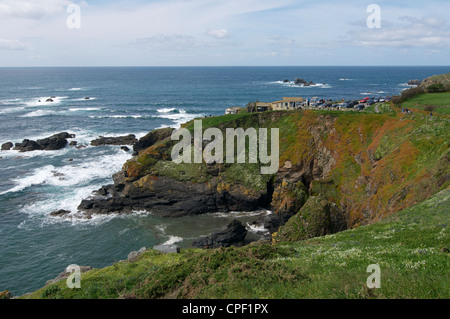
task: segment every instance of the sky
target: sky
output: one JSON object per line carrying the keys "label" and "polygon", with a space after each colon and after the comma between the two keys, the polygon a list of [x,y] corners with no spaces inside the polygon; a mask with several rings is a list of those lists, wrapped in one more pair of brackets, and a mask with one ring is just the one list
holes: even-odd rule
{"label": "sky", "polygon": [[321,0],[134,0],[86,0],[80,1],[58,0],[0,0],[0,67],[43,66],[244,66],[411,65],[450,65],[450,0],[417,1],[413,0],[343,0],[339,1]]}

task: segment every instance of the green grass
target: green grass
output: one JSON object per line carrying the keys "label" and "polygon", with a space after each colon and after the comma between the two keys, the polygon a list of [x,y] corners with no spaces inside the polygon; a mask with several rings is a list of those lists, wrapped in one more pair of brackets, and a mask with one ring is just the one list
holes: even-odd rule
{"label": "green grass", "polygon": [[450,92],[443,93],[428,93],[417,96],[406,101],[401,104],[401,108],[416,108],[424,111],[424,107],[429,105],[431,106],[435,106],[436,108],[434,112],[442,114],[450,114]]}
{"label": "green grass", "polygon": [[[178,254],[164,254],[151,250],[141,255],[136,262],[123,261],[102,269],[96,269],[83,274],[80,289],[68,289],[64,280],[45,287],[23,298],[217,298],[408,298],[450,298],[450,241],[449,226],[450,188],[440,192],[429,199],[376,223],[335,234],[292,243],[281,243],[207,250],[187,249]],[[381,289],[367,289],[366,282],[369,275],[366,271],[370,264],[379,264],[381,272]]]}

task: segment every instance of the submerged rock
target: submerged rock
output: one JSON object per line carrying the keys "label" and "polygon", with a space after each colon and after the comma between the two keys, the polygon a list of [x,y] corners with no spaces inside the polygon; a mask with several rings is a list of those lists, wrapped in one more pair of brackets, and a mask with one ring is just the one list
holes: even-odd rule
{"label": "submerged rock", "polygon": [[72,213],[71,212],[67,210],[59,209],[61,210],[57,210],[50,213],[50,216],[59,217],[63,217],[68,215]]}
{"label": "submerged rock", "polygon": [[238,246],[243,244],[247,231],[240,221],[234,219],[226,228],[213,233],[208,236],[204,236],[199,238],[192,243],[193,248],[214,248],[223,247]]}

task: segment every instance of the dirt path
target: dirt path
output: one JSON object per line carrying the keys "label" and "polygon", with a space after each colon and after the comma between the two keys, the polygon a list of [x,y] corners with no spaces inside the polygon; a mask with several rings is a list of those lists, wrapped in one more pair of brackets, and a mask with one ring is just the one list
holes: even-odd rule
{"label": "dirt path", "polygon": [[375,111],[376,113],[380,113],[379,109],[378,108],[379,104],[375,104]]}

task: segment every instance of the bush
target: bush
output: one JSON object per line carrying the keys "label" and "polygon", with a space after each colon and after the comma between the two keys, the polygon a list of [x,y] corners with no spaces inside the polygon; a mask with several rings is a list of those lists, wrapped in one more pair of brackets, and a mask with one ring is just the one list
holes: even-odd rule
{"label": "bush", "polygon": [[428,112],[434,112],[436,108],[437,107],[432,105],[428,105],[424,107],[424,110]]}
{"label": "bush", "polygon": [[434,93],[445,92],[445,88],[443,84],[441,83],[436,83],[431,85],[426,88],[429,93]]}
{"label": "bush", "polygon": [[58,286],[54,285],[50,285],[43,290],[41,294],[41,298],[46,299],[56,299],[60,298],[60,294],[61,290]]}
{"label": "bush", "polygon": [[408,99],[412,98],[418,95],[423,94],[425,93],[424,89],[419,87],[414,87],[416,88],[411,88],[403,91],[401,95],[401,97],[403,100],[404,101]]}

